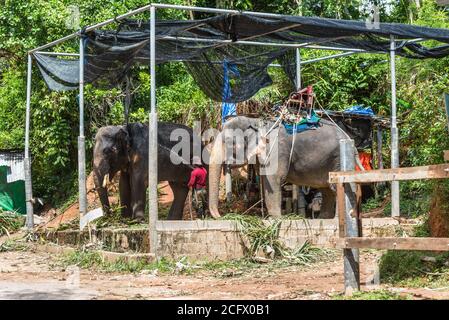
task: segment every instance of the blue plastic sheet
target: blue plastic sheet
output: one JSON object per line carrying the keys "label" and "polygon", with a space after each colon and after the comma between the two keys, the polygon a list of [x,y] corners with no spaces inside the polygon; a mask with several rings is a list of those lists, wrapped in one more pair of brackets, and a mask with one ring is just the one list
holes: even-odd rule
{"label": "blue plastic sheet", "polygon": [[362,105],[354,105],[344,110],[344,113],[355,114],[371,116],[374,116],[375,114],[371,108],[372,107],[365,107]]}
{"label": "blue plastic sheet", "polygon": [[[236,64],[230,63],[225,59],[223,63],[224,77],[223,91],[222,96],[224,101],[228,100],[232,95],[231,87],[230,82],[230,75],[239,76],[239,72]],[[226,118],[231,115],[236,115],[236,107],[235,103],[230,103],[222,102],[222,123],[224,123]]]}

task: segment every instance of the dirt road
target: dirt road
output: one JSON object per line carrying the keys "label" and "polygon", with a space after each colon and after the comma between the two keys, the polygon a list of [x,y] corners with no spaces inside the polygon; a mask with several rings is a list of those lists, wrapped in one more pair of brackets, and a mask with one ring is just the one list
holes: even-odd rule
{"label": "dirt road", "polygon": [[[229,277],[218,276],[211,271],[203,271],[190,275],[157,275],[150,273],[109,273],[80,269],[74,266],[63,268],[54,255],[26,251],[0,252],[0,299],[332,299],[332,296],[343,290],[342,261],[339,257],[331,262],[313,264],[312,268],[291,267],[274,270],[264,269],[251,271],[245,274]],[[375,275],[374,268],[377,255],[371,253],[363,255],[362,283],[365,290]],[[423,289],[407,290],[418,298],[449,298],[449,292],[435,292]],[[376,287],[368,286],[368,289]]]}

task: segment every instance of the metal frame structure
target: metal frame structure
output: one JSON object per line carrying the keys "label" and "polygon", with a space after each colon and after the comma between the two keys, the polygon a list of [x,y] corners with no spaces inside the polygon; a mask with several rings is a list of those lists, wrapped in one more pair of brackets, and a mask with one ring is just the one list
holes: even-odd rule
{"label": "metal frame structure", "polygon": [[[28,56],[27,90],[26,99],[25,148],[25,178],[27,209],[27,228],[33,228],[33,203],[29,144],[30,130],[32,55],[36,53],[57,56],[79,57],[80,70],[79,75],[79,126],[78,149],[79,193],[79,200],[80,216],[86,214],[87,201],[86,194],[84,115],[84,40],[81,30],[72,34],[29,51]],[[269,18],[284,17],[279,14],[188,6],[164,4],[150,4],[116,17],[85,28],[84,32],[88,32],[125,19],[131,16],[148,11],[150,12],[150,47],[151,97],[149,119],[149,155],[157,154],[157,124],[155,54],[156,39],[155,34],[157,9],[172,9],[221,14],[245,14]],[[334,58],[346,56],[358,53],[368,53],[364,49],[342,48],[320,45],[323,43],[335,40],[335,38],[325,39],[315,43],[268,43],[252,41],[247,38],[232,43],[261,46],[280,46],[296,48],[296,74],[297,86],[301,87],[301,66],[307,64]],[[148,187],[150,251],[156,255],[157,241],[157,234],[156,225],[158,217],[157,187],[157,157],[149,156],[149,186],[155,187]],[[396,120],[396,94],[395,61],[395,38],[391,36],[390,43],[391,77],[392,99],[391,103],[392,111],[391,123],[392,149],[392,167],[396,168],[399,164],[398,153],[398,132]],[[80,54],[42,51],[61,43],[78,37],[80,38]],[[343,51],[343,53],[302,61],[299,48]],[[396,180],[392,186],[392,216],[399,216],[399,189]],[[219,42],[217,46],[227,45],[230,41],[224,40],[193,39],[199,41]],[[412,39],[405,42],[418,42],[424,39]]]}

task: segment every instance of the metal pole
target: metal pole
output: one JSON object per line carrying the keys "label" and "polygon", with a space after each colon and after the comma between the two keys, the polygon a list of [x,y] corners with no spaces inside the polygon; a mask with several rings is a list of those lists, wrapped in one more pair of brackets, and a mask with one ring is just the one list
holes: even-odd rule
{"label": "metal pole", "polygon": [[300,90],[302,86],[301,79],[301,60],[300,49],[298,48],[296,48],[296,88],[298,91]]}
{"label": "metal pole", "polygon": [[56,52],[50,52],[40,51],[36,51],[35,54],[39,54],[49,56],[60,56],[75,57],[79,57],[79,53],[74,53]]}
{"label": "metal pole", "polygon": [[232,200],[232,183],[231,168],[229,164],[225,165],[225,181],[226,199],[228,204],[230,204]]}
{"label": "metal pole", "polygon": [[26,226],[28,230],[33,229],[34,225],[32,194],[31,164],[30,157],[29,147],[30,135],[30,115],[31,93],[32,69],[32,56],[28,54],[27,84],[26,99],[26,112],[25,135],[25,149],[24,162],[25,184],[26,206]]}
{"label": "metal pole", "polygon": [[[355,291],[360,290],[360,278],[359,255],[359,249],[343,248],[344,260],[344,269],[345,291],[345,295],[350,295]],[[346,232],[345,237],[359,237],[359,231],[357,218],[352,215],[357,210],[356,195],[356,184],[352,183],[344,183],[345,195],[345,228]],[[340,142],[340,159],[341,171],[355,171],[354,146],[354,141],[350,139],[342,139]]]}
{"label": "metal pole", "polygon": [[303,65],[312,63],[326,60],[336,58],[352,55],[360,52],[345,52],[343,53],[338,54],[322,57],[306,60],[301,62],[301,65]]}
{"label": "metal pole", "polygon": [[81,35],[79,44],[80,48],[79,69],[79,126],[78,149],[78,172],[79,198],[79,202],[80,224],[81,222],[81,218],[86,214],[87,204],[86,184],[85,147],[84,124],[84,39]]}
{"label": "metal pole", "polygon": [[156,41],[155,35],[156,19],[156,9],[153,5],[150,9],[150,75],[151,87],[150,91],[151,97],[151,109],[149,117],[149,157],[148,161],[149,167],[148,185],[149,211],[149,221],[150,253],[153,253],[157,258],[157,248],[158,242],[157,231],[158,209],[157,187],[158,179],[158,162],[157,154],[158,156],[157,133],[158,127],[156,105],[156,47],[155,49]]}
{"label": "metal pole", "polygon": [[[399,158],[398,137],[397,118],[396,95],[396,81],[395,58],[395,40],[394,36],[390,36],[390,57],[391,79],[391,146],[391,168],[399,168]],[[392,200],[391,214],[394,218],[400,215],[399,201],[399,181],[392,181],[391,186],[391,202]]]}

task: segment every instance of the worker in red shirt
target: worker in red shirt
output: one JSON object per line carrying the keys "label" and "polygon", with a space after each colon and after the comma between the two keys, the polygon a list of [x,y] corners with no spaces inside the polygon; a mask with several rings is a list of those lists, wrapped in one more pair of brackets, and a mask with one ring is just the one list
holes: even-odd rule
{"label": "worker in red shirt", "polygon": [[206,188],[206,184],[207,170],[202,166],[201,160],[198,156],[194,156],[192,161],[194,168],[191,173],[191,176],[188,185],[190,191],[193,196],[192,204],[199,217],[202,218],[205,216],[205,212],[207,207]]}

